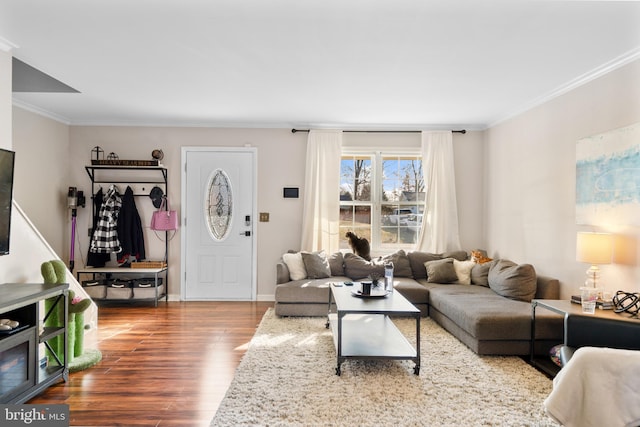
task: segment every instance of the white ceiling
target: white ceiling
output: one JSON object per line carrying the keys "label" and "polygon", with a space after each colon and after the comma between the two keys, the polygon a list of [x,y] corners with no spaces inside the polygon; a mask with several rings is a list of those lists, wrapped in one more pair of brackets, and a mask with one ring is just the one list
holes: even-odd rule
{"label": "white ceiling", "polygon": [[145,125],[273,127],[339,127],[347,129],[485,128],[640,57],[640,2],[426,0],[5,0],[0,2],[0,35],[15,57],[65,83],[82,93],[14,93],[14,103],[75,125]]}

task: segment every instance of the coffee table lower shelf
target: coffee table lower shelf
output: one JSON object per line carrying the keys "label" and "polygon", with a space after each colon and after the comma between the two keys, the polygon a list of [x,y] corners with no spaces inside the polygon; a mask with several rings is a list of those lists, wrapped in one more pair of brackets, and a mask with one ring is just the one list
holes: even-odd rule
{"label": "coffee table lower shelf", "polygon": [[328,317],[327,328],[331,328],[337,355],[336,375],[341,375],[341,364],[347,359],[379,359],[410,360],[415,361],[414,374],[419,375],[420,365],[420,356],[418,351],[401,332],[387,315],[381,314],[343,314],[340,320],[337,313],[330,313]]}

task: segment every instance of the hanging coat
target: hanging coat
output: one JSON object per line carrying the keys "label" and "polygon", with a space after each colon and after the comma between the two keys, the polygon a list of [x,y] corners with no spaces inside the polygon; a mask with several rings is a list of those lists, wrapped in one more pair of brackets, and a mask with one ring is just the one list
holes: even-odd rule
{"label": "hanging coat", "polygon": [[[102,188],[100,188],[93,197],[94,210],[93,208],[94,215],[93,218],[91,236],[93,236],[98,224],[103,203],[104,195]],[[96,267],[104,267],[106,263],[110,261],[110,253],[96,253],[91,251],[90,247],[87,256],[87,266]]]}
{"label": "hanging coat", "polygon": [[98,253],[117,253],[121,251],[121,248],[117,232],[117,221],[120,209],[122,203],[121,198],[115,185],[111,185],[105,197],[99,217],[98,223],[93,235],[91,243],[91,252]]}
{"label": "hanging coat", "polygon": [[121,251],[117,254],[118,262],[123,263],[127,261],[130,256],[134,256],[138,262],[139,261],[146,258],[142,223],[137,209],[135,203],[133,190],[128,186],[122,198],[122,205],[118,216],[117,227],[117,232],[121,247]]}

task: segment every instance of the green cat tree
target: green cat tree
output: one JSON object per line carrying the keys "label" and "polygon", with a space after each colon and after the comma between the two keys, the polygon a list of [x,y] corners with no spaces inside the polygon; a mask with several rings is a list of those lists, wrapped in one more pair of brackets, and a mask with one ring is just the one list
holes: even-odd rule
{"label": "green cat tree", "polygon": [[[103,354],[98,350],[84,350],[84,313],[92,303],[89,299],[76,300],[74,291],[70,290],[67,318],[67,361],[70,372],[77,372],[93,366],[101,360]],[[67,268],[61,260],[52,260],[41,264],[41,273],[45,283],[66,283]],[[45,300],[45,312],[49,312],[53,306],[53,311],[47,320],[45,326],[59,327],[62,323],[63,315],[63,308],[59,304],[54,307],[54,299]],[[52,352],[61,360],[64,349],[63,337],[59,336],[49,341]],[[47,348],[47,355],[50,360],[54,357]]]}

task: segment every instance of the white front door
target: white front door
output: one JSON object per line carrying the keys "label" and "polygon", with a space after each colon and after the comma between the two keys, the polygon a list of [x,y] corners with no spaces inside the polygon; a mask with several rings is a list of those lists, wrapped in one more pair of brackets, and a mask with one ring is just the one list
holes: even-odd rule
{"label": "white front door", "polygon": [[183,147],[182,152],[183,173],[182,186],[182,215],[183,219],[182,242],[182,300],[256,300],[255,277],[256,273],[254,224],[255,206],[256,149],[249,148]]}

